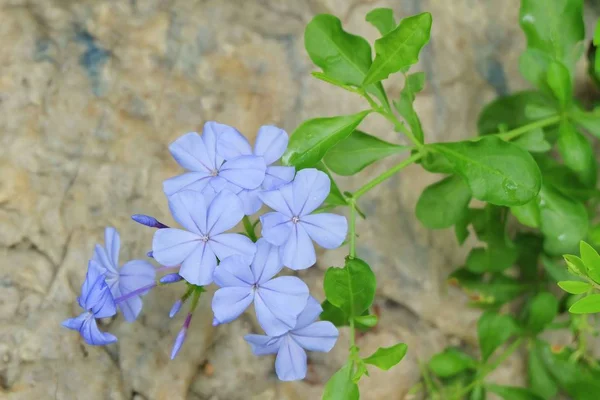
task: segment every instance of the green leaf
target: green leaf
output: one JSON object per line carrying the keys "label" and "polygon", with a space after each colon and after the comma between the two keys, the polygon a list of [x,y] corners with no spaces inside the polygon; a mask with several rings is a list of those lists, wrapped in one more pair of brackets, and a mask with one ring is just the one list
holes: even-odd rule
{"label": "green leaf", "polygon": [[522,283],[513,278],[502,275],[495,275],[490,281],[484,281],[484,276],[471,272],[464,268],[460,268],[450,275],[448,281],[461,287],[471,298],[478,306],[485,306],[496,307],[512,300],[528,289],[528,285]]}
{"label": "green leaf", "polygon": [[396,25],[392,9],[388,8],[376,8],[367,13],[366,17],[366,21],[370,23],[375,26],[382,36],[384,36],[394,29]]}
{"label": "green leaf", "polygon": [[352,378],[352,361],[349,361],[346,365],[336,372],[330,379],[325,386],[322,398],[322,400],[359,400],[359,390],[357,385]]}
{"label": "green leaf", "polygon": [[548,66],[547,76],[548,84],[552,91],[555,97],[561,105],[563,109],[567,109],[571,105],[573,93],[571,78],[569,71],[560,61],[554,61]]}
{"label": "green leaf", "polygon": [[[337,17],[327,14],[321,14],[314,17],[306,26],[304,36],[305,47],[313,63],[322,69],[325,75],[332,80],[328,82],[337,85],[342,84],[360,87],[372,63],[370,44],[364,38],[349,33],[343,30],[341,22]],[[373,94],[381,101],[384,106],[389,107],[389,103],[382,85],[378,84],[366,86],[367,91]]]}
{"label": "green leaf", "polygon": [[445,156],[439,153],[435,152],[429,147],[425,147],[426,151],[424,157],[417,163],[420,163],[424,169],[430,172],[435,173],[452,174],[454,170],[452,165]]}
{"label": "green leaf", "polygon": [[471,193],[469,188],[462,178],[453,175],[427,187],[420,196],[416,206],[416,215],[420,222],[430,229],[440,229],[450,227],[462,219],[468,212],[468,205],[471,199]]}
{"label": "green leaf", "polygon": [[328,196],[325,200],[325,204],[337,206],[343,206],[348,204],[346,197],[342,193],[336,183],[329,170],[322,161],[315,165],[315,168],[321,171],[326,173],[330,179],[331,184],[330,185],[330,192]]}
{"label": "green leaf", "polygon": [[576,314],[583,314],[596,313],[600,312],[600,294],[592,294],[581,299],[576,302],[569,308],[569,312]]}
{"label": "green leaf", "polygon": [[580,276],[587,277],[587,269],[583,262],[579,257],[572,255],[564,255],[564,259],[567,265],[568,271],[575,275]]}
{"label": "green leaf", "polygon": [[480,385],[476,385],[470,393],[469,400],[486,400],[487,398],[486,391],[484,387]]}
{"label": "green leaf", "polygon": [[378,321],[378,319],[377,315],[375,315],[369,314],[371,315],[366,315],[354,317],[355,322],[359,325],[366,328],[372,328],[377,325]]}
{"label": "green leaf", "polygon": [[532,391],[538,394],[544,399],[553,399],[556,395],[558,391],[557,383],[546,368],[543,360],[537,349],[535,344],[530,350],[528,356],[528,371],[529,385]]}
{"label": "green leaf", "polygon": [[587,282],[577,281],[558,281],[558,286],[566,292],[572,294],[582,294],[586,292],[592,288],[591,284]]}
{"label": "green leaf", "polygon": [[390,347],[381,347],[377,349],[375,353],[368,357],[364,359],[364,362],[368,364],[373,365],[383,370],[388,370],[392,367],[396,365],[403,359],[407,352],[407,345],[403,343],[399,343],[395,345]]}
{"label": "green leaf", "polygon": [[569,68],[579,56],[574,50],[576,44],[584,39],[583,5],[581,0],[555,0],[548,2],[541,2],[537,0],[522,0],[520,11],[520,24],[526,36],[528,48],[540,50],[556,60],[564,62]]}
{"label": "green leaf", "polygon": [[395,107],[408,124],[413,134],[418,140],[420,143],[424,143],[424,136],[420,120],[414,109],[413,103],[415,99],[415,94],[422,91],[425,83],[425,75],[422,71],[416,73],[407,75],[406,78],[404,87],[402,91],[398,102],[394,102]]}
{"label": "green leaf", "polygon": [[500,272],[505,270],[513,265],[517,259],[518,256],[518,252],[516,248],[512,246],[508,246],[504,243],[499,242],[489,244],[487,248],[478,247],[471,250],[466,261],[466,266],[468,270],[476,273],[493,272]]}
{"label": "green leaf", "polygon": [[492,355],[494,351],[511,337],[519,331],[519,328],[513,318],[508,315],[504,315],[498,314],[492,311],[488,311],[481,316],[478,322],[478,335],[480,348],[482,355],[482,359],[485,361]]}
{"label": "green leaf", "polygon": [[600,256],[595,249],[585,242],[581,240],[580,245],[580,249],[581,259],[586,269],[587,275],[596,282],[600,284]]}
{"label": "green leaf", "polygon": [[539,152],[541,153],[549,151],[552,147],[549,142],[545,140],[544,131],[541,129],[535,129],[524,134],[511,142],[530,152]]}
{"label": "green leaf", "polygon": [[473,358],[458,349],[452,348],[447,348],[442,352],[435,355],[430,360],[428,365],[433,373],[442,378],[446,378],[454,376],[468,369],[476,369],[477,364]]}
{"label": "green leaf", "polygon": [[534,298],[530,300],[528,307],[527,327],[533,332],[536,333],[540,332],[549,324],[554,320],[558,312],[558,301],[550,292],[542,292],[537,294]]}
{"label": "green leaf", "polygon": [[334,85],[349,91],[355,92],[357,90],[356,89],[349,85],[347,85],[340,81],[335,79],[324,73],[322,72],[314,71],[310,73],[312,74],[311,75],[316,78],[327,83]]}
{"label": "green leaf", "polygon": [[534,228],[538,228],[540,224],[540,212],[538,204],[536,199],[535,199],[523,205],[510,207],[511,212],[517,219],[521,224]]}
{"label": "green leaf", "polygon": [[571,169],[586,186],[595,187],[597,179],[597,163],[595,157],[594,151],[590,142],[568,121],[563,121],[560,125],[559,131],[560,135],[557,144],[557,146],[565,165]]}
{"label": "green leaf", "polygon": [[369,266],[363,260],[356,258],[347,258],[345,268],[340,268],[330,267],[326,272],[324,280],[324,288],[327,299],[333,305],[342,309],[349,317],[360,316],[372,303],[374,298],[376,285],[375,276]]}
{"label": "green leaf", "polygon": [[588,216],[585,206],[580,202],[564,195],[557,191],[549,185],[544,184],[539,194],[538,203],[540,210],[540,229],[544,236],[544,248],[546,252],[552,255],[559,255],[571,252],[576,249],[579,242],[586,236],[588,225]]}
{"label": "green leaf", "polygon": [[477,141],[469,141],[450,143],[442,143],[429,146],[446,157],[456,172],[464,178],[469,186],[475,198],[494,204],[510,206],[525,204],[530,201],[538,194],[541,184],[541,173],[535,161],[528,152],[515,145],[492,136],[486,136]]}
{"label": "green leaf", "polygon": [[289,142],[288,147],[282,158],[283,164],[295,166],[297,170],[315,166],[324,157],[328,150],[334,146],[339,142],[349,136],[370,112],[370,110],[366,110],[356,114],[325,118],[318,118],[305,121],[297,128],[291,136]]}
{"label": "green leaf", "polygon": [[405,151],[408,147],[400,145],[389,143],[361,131],[355,130],[351,134],[329,150],[325,156],[324,160],[327,166],[335,173],[339,175],[347,176],[355,174],[371,164],[390,155]]}
{"label": "green leaf", "polygon": [[391,74],[397,72],[414,64],[418,61],[418,57],[421,50],[429,40],[432,21],[431,13],[422,13],[414,16],[402,19],[398,27],[383,37],[375,41],[375,48],[376,56],[362,84],[367,85],[383,80]]}
{"label": "green leaf", "polygon": [[502,398],[506,400],[543,400],[543,397],[539,396],[532,391],[528,389],[520,387],[503,386],[492,384],[486,384],[486,389],[498,395]]}
{"label": "green leaf", "polygon": [[348,316],[341,308],[337,307],[332,304],[326,299],[321,305],[323,309],[322,313],[320,315],[320,319],[324,321],[329,321],[333,323],[336,327],[349,325]]}
{"label": "green leaf", "polygon": [[591,111],[586,111],[575,105],[570,111],[569,115],[576,123],[582,127],[591,134],[600,139],[600,107],[596,107]]}

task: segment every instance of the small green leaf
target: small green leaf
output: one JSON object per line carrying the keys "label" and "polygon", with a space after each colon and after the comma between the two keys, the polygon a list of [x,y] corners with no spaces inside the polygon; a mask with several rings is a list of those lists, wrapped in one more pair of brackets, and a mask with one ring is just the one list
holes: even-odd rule
{"label": "small green leaf", "polygon": [[357,385],[352,378],[352,361],[350,361],[332,376],[325,386],[322,398],[322,400],[359,400],[359,390]]}
{"label": "small green leaf", "polygon": [[393,10],[389,8],[376,8],[367,13],[366,17],[366,21],[370,23],[378,29],[382,36],[384,36],[396,28],[396,24],[393,13]]}
{"label": "small green leaf", "polygon": [[571,77],[568,69],[559,61],[554,61],[548,66],[547,76],[548,84],[552,91],[555,97],[561,105],[563,109],[567,109],[572,102],[572,88]]}
{"label": "small green leaf", "polygon": [[592,294],[588,296],[581,299],[576,302],[569,308],[569,312],[576,314],[583,314],[596,313],[600,312],[600,294]]}
{"label": "small green leaf", "polygon": [[323,309],[322,313],[320,315],[320,319],[324,321],[329,321],[333,323],[336,327],[349,325],[348,316],[341,308],[337,307],[332,304],[326,299],[321,305]]}
{"label": "small green leaf", "polygon": [[600,107],[596,107],[591,111],[586,111],[575,105],[570,111],[569,115],[576,123],[582,127],[591,134],[600,139]]}
{"label": "small green leaf", "polygon": [[600,256],[595,249],[585,242],[581,240],[580,245],[580,249],[581,259],[586,269],[587,275],[595,281],[595,282],[600,283]]}
{"label": "small green leaf", "polygon": [[420,120],[414,109],[413,103],[415,99],[415,95],[423,90],[425,82],[425,74],[422,72],[417,72],[406,76],[405,83],[398,102],[394,102],[395,107],[408,124],[413,134],[420,143],[424,143],[424,136]]}
{"label": "small green leaf", "polygon": [[[324,73],[334,81],[347,85],[360,87],[372,63],[371,46],[364,38],[344,31],[340,20],[335,15],[321,14],[314,17],[306,26],[304,36],[305,47],[313,63],[322,69]],[[389,107],[388,99],[381,84],[367,85],[367,91],[374,94],[381,101],[384,106]]]}
{"label": "small green leaf", "polygon": [[528,152],[515,145],[492,136],[486,136],[475,142],[469,141],[450,143],[442,143],[428,146],[446,157],[457,173],[463,177],[469,186],[475,198],[494,204],[510,206],[525,204],[533,199],[539,192],[541,185],[541,173],[535,161]]}
{"label": "small green leaf", "polygon": [[485,388],[489,391],[498,395],[503,399],[508,400],[544,400],[543,398],[536,394],[532,391],[526,388],[519,387],[503,386],[492,384],[486,384]]}
{"label": "small green leaf", "polygon": [[361,316],[364,311],[372,304],[374,298],[376,283],[375,276],[369,266],[363,260],[356,258],[351,259],[347,258],[345,268],[340,268],[330,267],[326,272],[324,280],[324,288],[327,299],[333,305],[342,309],[347,316]]}
{"label": "small green leaf", "polygon": [[587,277],[587,269],[583,262],[579,257],[572,255],[564,255],[564,259],[567,265],[568,271],[575,275],[580,276]]}
{"label": "small green leaf", "polygon": [[540,332],[549,324],[554,320],[558,312],[558,301],[550,292],[542,292],[537,294],[534,298],[530,300],[528,307],[527,327],[533,332],[536,333]]}
{"label": "small green leaf", "polygon": [[407,345],[403,343],[399,343],[395,345],[390,347],[381,347],[374,353],[370,356],[364,359],[364,362],[368,364],[373,365],[383,370],[388,370],[392,367],[396,365],[403,359],[407,352]]}
{"label": "small green leaf", "polygon": [[558,391],[557,383],[546,368],[544,362],[537,349],[535,344],[530,350],[528,356],[528,376],[531,390],[545,399],[553,399],[556,395]]}
{"label": "small green leaf", "polygon": [[468,369],[476,369],[477,364],[474,359],[460,350],[453,348],[447,348],[442,352],[435,355],[430,360],[428,365],[432,372],[439,377],[446,378],[454,376]]}
{"label": "small green leaf", "polygon": [[314,166],[324,157],[328,150],[334,146],[339,142],[349,136],[370,112],[370,110],[366,110],[352,115],[324,118],[318,118],[305,121],[294,131],[290,138],[288,147],[282,158],[283,164],[295,166],[297,170]]}
{"label": "small green leaf", "polygon": [[549,151],[552,147],[549,142],[545,140],[544,131],[541,129],[535,129],[524,134],[512,142],[522,148],[530,152],[541,153]]}
{"label": "small green leaf", "polygon": [[540,211],[537,200],[535,199],[523,205],[510,207],[511,212],[517,219],[521,224],[534,228],[538,228],[540,225]]}
{"label": "small green leaf", "polygon": [[355,129],[349,136],[338,143],[327,152],[324,159],[327,166],[335,173],[339,175],[347,176],[355,174],[359,172],[369,165],[390,155],[405,151],[408,147],[400,145],[389,143],[361,131]]}
{"label": "small green leaf", "polygon": [[349,91],[357,91],[352,86],[344,84],[344,83],[335,79],[324,73],[322,72],[314,71],[310,73],[314,77],[322,81]]}
{"label": "small green leaf", "polygon": [[319,170],[326,173],[330,179],[331,184],[330,185],[330,192],[328,196],[325,200],[325,204],[337,206],[344,206],[348,204],[346,197],[342,193],[336,183],[330,172],[323,162],[319,162],[314,166]]}
{"label": "small green leaf", "polygon": [[554,96],[552,89],[549,86],[547,76],[547,72],[550,64],[552,63],[553,59],[550,55],[541,50],[532,48],[528,48],[523,52],[519,58],[519,70],[522,76],[534,86],[540,90],[539,94],[546,94],[550,96]]}
{"label": "small green leaf", "polygon": [[363,82],[363,86],[378,82],[386,78],[391,74],[399,71],[416,63],[421,50],[429,40],[432,21],[431,13],[422,13],[414,16],[402,19],[397,28],[375,42],[375,48],[376,56]]}
{"label": "small green leaf", "polygon": [[453,175],[427,187],[420,196],[416,206],[416,215],[420,222],[430,229],[440,229],[450,227],[465,217],[468,212],[468,205],[471,199],[471,193],[469,188],[462,178]]}
{"label": "small green leaf", "polygon": [[595,187],[597,179],[597,164],[592,146],[588,139],[579,132],[576,129],[569,121],[564,121],[560,124],[559,133],[560,135],[557,144],[557,146],[565,165],[571,169],[586,186]]}
{"label": "small green leaf", "polygon": [[368,328],[372,328],[377,325],[378,321],[378,317],[376,315],[370,314],[371,315],[366,315],[354,317],[355,322],[363,327]]}
{"label": "small green leaf", "polygon": [[505,270],[513,265],[517,259],[518,255],[518,250],[514,247],[499,243],[490,243],[487,248],[478,247],[471,250],[466,261],[466,266],[468,270],[476,273],[493,272],[500,272]]}
{"label": "small green leaf", "polygon": [[582,294],[586,292],[592,288],[591,284],[587,282],[577,281],[558,281],[558,286],[566,292],[572,294]]}
{"label": "small green leaf", "polygon": [[452,273],[449,277],[449,283],[454,283],[464,290],[478,306],[484,306],[496,307],[506,303],[512,300],[528,289],[528,285],[519,282],[513,278],[502,275],[495,275],[490,281],[484,281],[484,275],[474,273],[464,268],[460,268]]}
{"label": "small green leaf", "polygon": [[482,359],[485,361],[492,355],[494,351],[511,337],[519,331],[519,329],[514,319],[508,315],[502,315],[492,311],[488,311],[481,316],[478,322],[478,333],[479,343],[482,355]]}
{"label": "small green leaf", "polygon": [[483,386],[479,385],[476,385],[471,392],[469,396],[469,400],[486,400],[487,398],[486,390]]}
{"label": "small green leaf", "polygon": [[356,363],[356,367],[352,380],[354,383],[358,383],[362,377],[363,375],[369,376],[368,369],[367,371],[366,365],[363,361],[363,360],[358,359]]}

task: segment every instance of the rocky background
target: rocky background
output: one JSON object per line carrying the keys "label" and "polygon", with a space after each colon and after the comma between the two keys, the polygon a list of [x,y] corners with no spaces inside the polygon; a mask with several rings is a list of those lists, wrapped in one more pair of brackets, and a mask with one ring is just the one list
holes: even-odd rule
{"label": "rocky background", "polygon": [[[168,360],[172,344],[184,316],[169,320],[166,314],[180,293],[175,287],[158,289],[146,297],[144,312],[135,324],[126,324],[120,316],[102,326],[119,337],[119,343],[103,348],[86,346],[76,333],[61,328],[59,322],[80,312],[75,302],[94,243],[102,243],[104,226],[115,226],[122,234],[121,259],[142,258],[151,245],[152,230],[133,223],[128,216],[142,212],[171,223],[160,182],[181,172],[166,150],[169,143],[183,133],[200,129],[207,119],[234,125],[252,140],[260,124],[277,124],[290,132],[306,118],[352,113],[364,108],[362,99],[309,77],[313,67],[303,48],[303,27],[317,13],[334,13],[342,19],[346,29],[374,41],[379,35],[363,18],[373,7],[392,7],[399,17],[430,10],[434,19],[432,38],[417,68],[427,72],[427,86],[415,101],[429,141],[454,140],[474,135],[476,117],[483,104],[497,96],[525,87],[516,64],[525,42],[518,25],[519,0],[381,0],[245,0],[0,0],[0,399],[179,399],[202,400],[271,399],[319,399],[323,384],[346,358],[347,331],[342,330],[340,341],[330,355],[311,354],[308,378],[303,382],[281,383],[276,380],[272,357],[254,357],[241,336],[259,327],[250,315],[213,330],[208,295],[195,316],[185,346],[175,361]],[[408,391],[419,379],[418,363],[449,344],[468,346],[473,343],[478,312],[469,308],[463,295],[445,284],[446,275],[464,260],[468,246],[459,248],[450,231],[429,232],[414,218],[414,207],[420,191],[438,178],[413,165],[364,198],[362,208],[370,218],[359,221],[358,254],[371,264],[379,281],[377,301],[382,317],[377,329],[360,337],[358,343],[365,354],[403,340],[411,350],[404,361],[389,372],[374,370],[361,382],[363,399],[409,399]],[[328,266],[342,263],[346,248],[322,254],[318,266],[302,273],[317,298],[323,299],[322,274]],[[522,362],[517,354],[494,376],[498,382],[516,384],[523,380]],[[361,173],[357,178],[339,180],[343,190],[351,190],[399,160],[390,159]],[[388,140],[401,141],[383,119],[369,115],[363,128]],[[387,86],[391,99],[398,97],[403,82],[393,79]],[[592,22],[598,13],[588,4],[586,18]]]}

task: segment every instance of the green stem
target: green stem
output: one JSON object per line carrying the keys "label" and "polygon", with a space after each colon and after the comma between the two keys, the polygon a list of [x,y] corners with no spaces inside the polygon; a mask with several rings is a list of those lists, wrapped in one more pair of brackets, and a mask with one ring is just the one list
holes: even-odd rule
{"label": "green stem", "polygon": [[539,120],[533,122],[514,129],[509,131],[496,133],[494,135],[504,140],[509,141],[521,135],[536,129],[543,128],[552,125],[556,124],[562,120],[562,115],[555,115],[553,116]]}
{"label": "green stem", "polygon": [[349,256],[353,259],[356,255],[356,206],[353,198],[350,204],[350,210],[349,233]]}
{"label": "green stem", "polygon": [[374,187],[392,176],[397,172],[409,165],[421,159],[423,155],[419,153],[416,153],[383,173],[367,183],[357,190],[353,195],[353,199],[355,200],[359,198]]}
{"label": "green stem", "polygon": [[257,237],[255,231],[255,225],[250,221],[249,217],[245,215],[243,218],[243,221],[244,227],[249,238],[254,242],[256,242],[258,238]]}
{"label": "green stem", "polygon": [[522,342],[523,338],[519,338],[506,348],[502,354],[497,357],[495,361],[491,364],[484,366],[473,381],[466,387],[457,394],[453,399],[457,400],[461,398],[468,393],[474,388],[479,385],[483,383],[483,379],[492,372],[508,358],[519,347]]}

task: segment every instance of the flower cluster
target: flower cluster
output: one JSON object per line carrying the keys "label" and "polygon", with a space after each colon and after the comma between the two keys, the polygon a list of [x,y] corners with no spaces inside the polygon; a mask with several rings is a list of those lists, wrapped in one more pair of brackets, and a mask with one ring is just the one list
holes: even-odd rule
{"label": "flower cluster", "polygon": [[[183,281],[187,284],[184,294],[173,306],[169,315],[171,319],[189,301],[190,308],[172,349],[171,358],[176,356],[183,344],[195,309],[204,287],[214,282],[218,287],[212,300],[213,322],[215,326],[233,321],[252,304],[259,324],[266,335],[249,334],[244,337],[256,355],[277,354],[275,366],[280,380],[296,380],[305,378],[307,363],[306,350],[328,352],[337,341],[338,331],[331,322],[317,321],[322,311],[319,302],[312,297],[306,284],[296,276],[276,276],[286,267],[293,270],[307,269],[317,263],[314,242],[327,249],[339,247],[344,241],[347,233],[347,220],[340,215],[316,212],[330,192],[330,178],[316,168],[297,171],[292,167],[275,165],[287,148],[288,134],[275,126],[261,126],[254,147],[234,128],[214,122],[206,122],[201,136],[191,132],[174,141],[169,148],[175,160],[189,172],[166,180],[163,185],[172,217],[182,228],[172,228],[145,214],[131,217],[137,222],[157,229],[152,240],[152,251],[147,254],[162,266],[155,268],[147,261],[133,260],[118,268],[119,235],[113,228],[106,228],[105,248],[97,246],[78,300],[85,313],[62,323],[68,328],[78,330],[88,344],[103,345],[117,341],[115,336],[99,331],[95,319],[115,316],[118,306],[127,321],[134,321],[142,309],[141,296],[154,287]],[[253,223],[248,217],[258,212],[264,204],[272,209]],[[229,232],[243,220],[246,227],[246,234]],[[262,238],[255,237],[255,226],[261,224]],[[170,271],[157,281],[155,272]]]}

